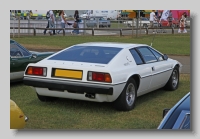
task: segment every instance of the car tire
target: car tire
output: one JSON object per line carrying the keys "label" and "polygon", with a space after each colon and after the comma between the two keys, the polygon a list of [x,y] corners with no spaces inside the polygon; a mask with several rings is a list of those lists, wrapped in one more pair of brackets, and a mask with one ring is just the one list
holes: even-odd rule
{"label": "car tire", "polygon": [[134,108],[137,96],[137,92],[136,83],[134,79],[130,78],[126,84],[122,92],[118,98],[114,101],[114,106],[117,110],[124,111],[129,111],[133,109]]}
{"label": "car tire", "polygon": [[58,98],[54,97],[44,96],[40,95],[37,93],[36,93],[39,100],[43,102],[47,102],[51,101],[51,102],[56,100]]}
{"label": "car tire", "polygon": [[164,88],[167,90],[173,91],[177,89],[179,84],[179,68],[176,66],[173,70],[171,75],[167,83]]}

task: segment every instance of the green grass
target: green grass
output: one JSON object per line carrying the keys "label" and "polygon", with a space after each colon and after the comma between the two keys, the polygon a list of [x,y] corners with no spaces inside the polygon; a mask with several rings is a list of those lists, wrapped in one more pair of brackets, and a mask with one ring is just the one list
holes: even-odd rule
{"label": "green grass", "polygon": [[162,112],[164,108],[170,108],[180,99],[187,93],[190,91],[190,74],[181,74],[179,88],[174,91],[166,91],[162,89],[152,92],[142,96],[138,97],[135,108],[131,111],[125,112],[117,111],[112,107],[112,103],[101,103],[84,101],[67,99],[61,99],[61,98],[54,102],[40,102],[37,97],[35,91],[31,87],[23,85],[22,83],[12,83],[10,86],[10,98],[15,101],[18,105],[29,118],[29,120],[26,125],[25,129],[70,129],[74,130],[79,129],[83,130],[100,129],[104,130],[108,129],[109,130],[118,129],[122,130],[133,129],[156,129],[162,119]]}
{"label": "green grass", "polygon": [[[135,34],[134,37],[130,36],[121,36],[123,37],[115,36],[82,36],[84,35],[78,36],[34,36],[36,37],[30,36],[23,36],[19,38],[12,38],[15,40],[26,47],[31,48],[28,46],[32,45],[31,46],[36,49],[38,48],[49,49],[47,48],[54,49],[62,49],[70,46],[76,44],[88,42],[116,42],[135,43],[139,43],[146,44],[150,45],[153,39],[153,35],[149,34],[149,35],[138,36],[140,37],[136,38]],[[157,34],[154,39],[153,43],[153,47],[163,53],[171,55],[190,55],[190,35],[188,34],[164,34],[166,35],[161,34]]]}

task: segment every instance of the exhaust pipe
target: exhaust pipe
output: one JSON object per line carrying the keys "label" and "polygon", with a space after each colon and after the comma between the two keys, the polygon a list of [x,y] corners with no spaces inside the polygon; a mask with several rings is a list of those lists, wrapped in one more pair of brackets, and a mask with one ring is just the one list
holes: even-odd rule
{"label": "exhaust pipe", "polygon": [[86,97],[91,99],[95,99],[95,94],[86,93],[85,96]]}

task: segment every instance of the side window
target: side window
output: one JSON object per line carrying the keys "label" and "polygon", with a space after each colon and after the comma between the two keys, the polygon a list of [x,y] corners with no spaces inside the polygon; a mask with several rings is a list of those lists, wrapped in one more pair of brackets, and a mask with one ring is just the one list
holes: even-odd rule
{"label": "side window", "polygon": [[13,57],[22,57],[23,56],[19,49],[19,47],[15,44],[11,43],[13,44],[10,44],[10,56]]}
{"label": "side window", "polygon": [[150,49],[159,61],[163,61],[164,60],[162,55],[156,51],[151,48]]}
{"label": "side window", "polygon": [[157,60],[157,59],[151,51],[146,47],[141,47],[137,48],[141,54],[146,64],[147,63],[156,62]]}
{"label": "side window", "polygon": [[190,111],[186,110],[182,110],[175,123],[176,124],[174,124],[172,129],[190,129]]}
{"label": "side window", "polygon": [[23,48],[19,46],[18,47],[19,49],[23,55],[23,56],[27,56],[32,55],[30,53]]}
{"label": "side window", "polygon": [[143,64],[143,62],[141,58],[138,53],[137,53],[135,49],[131,49],[130,51],[137,65]]}

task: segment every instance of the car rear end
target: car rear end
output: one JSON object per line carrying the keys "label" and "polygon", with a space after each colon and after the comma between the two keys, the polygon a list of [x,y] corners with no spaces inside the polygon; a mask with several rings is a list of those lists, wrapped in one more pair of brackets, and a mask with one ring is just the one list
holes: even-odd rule
{"label": "car rear end", "polygon": [[25,72],[24,77],[24,84],[34,87],[38,95],[45,96],[57,97],[66,98],[77,99],[90,101],[105,102],[112,102],[118,97],[122,90],[125,84],[120,84],[116,85],[113,83],[112,70],[109,65],[109,64],[121,49],[122,48],[91,47],[93,46],[83,48],[80,46],[65,50],[57,54],[43,60],[35,64],[33,63],[28,65]]}

